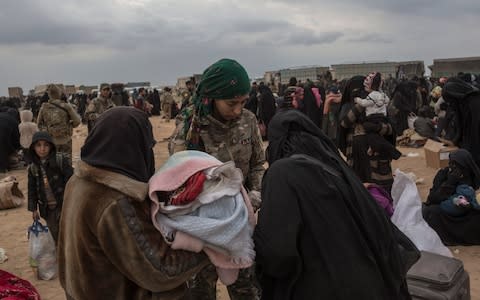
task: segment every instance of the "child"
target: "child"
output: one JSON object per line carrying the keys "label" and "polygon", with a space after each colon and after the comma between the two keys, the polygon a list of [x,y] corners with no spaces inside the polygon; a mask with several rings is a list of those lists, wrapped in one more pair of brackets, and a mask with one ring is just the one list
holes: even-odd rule
{"label": "child", "polygon": [[381,89],[382,83],[381,74],[377,72],[373,72],[368,75],[364,81],[364,85],[365,89],[369,93],[366,99],[364,99],[357,97],[354,99],[355,103],[360,105],[365,108],[367,118],[372,115],[376,114],[387,115],[387,107],[390,101],[388,97]]}
{"label": "child", "polygon": [[364,87],[367,92],[369,92],[368,96],[364,99],[357,97],[354,99],[355,103],[365,108],[366,117],[363,123],[363,126],[366,132],[369,146],[367,154],[375,157],[378,159],[398,159],[402,154],[395,147],[395,141],[387,141],[378,133],[383,126],[383,124],[389,123],[387,116],[387,107],[390,101],[388,97],[381,89],[382,83],[381,74],[378,72],[372,72],[364,79]]}
{"label": "child", "polygon": [[73,173],[71,163],[66,156],[57,152],[51,136],[46,132],[39,131],[33,135],[32,142],[29,150],[29,154],[32,161],[28,169],[28,210],[32,212],[33,219],[39,219],[40,216],[45,219],[56,244],[58,239],[59,222],[63,200],[63,196],[66,183]]}
{"label": "child", "polygon": [[24,159],[26,163],[30,163],[31,161],[28,156],[28,150],[32,142],[32,138],[35,132],[39,131],[36,123],[32,122],[33,117],[33,113],[29,110],[24,110],[20,112],[20,116],[21,122],[18,126],[20,135],[20,143],[22,147]]}

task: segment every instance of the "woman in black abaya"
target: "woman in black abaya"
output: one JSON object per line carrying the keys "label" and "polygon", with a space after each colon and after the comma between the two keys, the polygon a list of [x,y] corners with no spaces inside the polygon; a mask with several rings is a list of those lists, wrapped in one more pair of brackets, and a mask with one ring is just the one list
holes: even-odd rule
{"label": "woman in black abaya", "polygon": [[[346,157],[348,166],[350,166],[362,182],[375,183],[390,192],[393,181],[393,177],[391,165],[392,158],[399,157],[397,152],[395,156],[388,147],[378,147],[379,155],[372,155],[368,154],[370,146],[374,147],[369,137],[369,134],[381,135],[385,145],[390,144],[390,148],[394,148],[396,137],[395,132],[390,122],[383,122],[375,123],[365,121],[365,108],[353,102],[355,97],[366,98],[367,94],[364,88],[364,76],[353,76],[347,83],[342,98],[341,108],[339,116],[340,127],[338,141],[339,149],[343,152]],[[382,139],[376,139],[377,142]]]}
{"label": "woman in black abaya", "polygon": [[433,184],[422,212],[424,218],[427,222],[438,234],[444,244],[449,245],[480,245],[480,211],[472,208],[466,210],[464,214],[457,216],[452,216],[442,209],[440,203],[446,200],[451,196],[455,194],[456,190],[459,185],[467,185],[476,190],[480,187],[480,169],[474,161],[472,156],[466,149],[460,149],[450,154],[449,162],[449,166],[439,170],[434,179]]}
{"label": "woman in black abaya", "polygon": [[254,235],[257,258],[257,271],[263,292],[262,299],[286,299],[410,299],[405,280],[407,268],[397,246],[397,236],[403,236],[389,220],[357,178],[339,156],[335,146],[307,116],[295,110],[287,110],[277,114],[270,123],[268,155],[269,168],[263,179],[262,194],[263,201]]}

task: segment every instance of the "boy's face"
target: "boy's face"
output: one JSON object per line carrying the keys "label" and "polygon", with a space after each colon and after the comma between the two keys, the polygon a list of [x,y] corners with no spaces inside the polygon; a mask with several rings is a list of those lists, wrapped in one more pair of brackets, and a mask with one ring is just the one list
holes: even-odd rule
{"label": "boy's face", "polygon": [[51,146],[49,142],[42,140],[40,140],[36,142],[34,146],[35,153],[37,154],[40,159],[44,159],[48,157],[51,149]]}

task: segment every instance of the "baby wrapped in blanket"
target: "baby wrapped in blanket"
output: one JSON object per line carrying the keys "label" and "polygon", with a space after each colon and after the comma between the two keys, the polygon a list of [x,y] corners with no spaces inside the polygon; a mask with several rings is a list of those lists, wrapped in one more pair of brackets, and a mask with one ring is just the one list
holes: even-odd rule
{"label": "baby wrapped in blanket", "polygon": [[220,279],[226,285],[232,284],[237,279],[239,268],[246,268],[252,265],[255,255],[252,237],[255,221],[251,204],[246,192],[242,185],[243,179],[241,171],[231,162],[223,163],[212,156],[203,152],[190,150],[174,153],[149,181],[149,195],[152,202],[151,212],[153,223],[173,249],[179,249],[197,252],[204,251],[215,266]]}

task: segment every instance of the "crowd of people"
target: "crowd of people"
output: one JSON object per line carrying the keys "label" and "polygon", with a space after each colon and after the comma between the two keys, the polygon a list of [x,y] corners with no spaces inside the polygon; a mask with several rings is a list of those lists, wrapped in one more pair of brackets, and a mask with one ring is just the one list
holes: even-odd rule
{"label": "crowd of people", "polygon": [[[480,187],[480,125],[478,116],[480,101],[479,85],[474,76],[462,73],[455,78],[395,80],[377,72],[356,76],[344,81],[299,82],[294,78],[274,92],[264,83],[251,83],[246,69],[234,59],[221,59],[206,68],[199,83],[188,82],[181,106],[177,106],[169,88],[161,94],[140,89],[132,102],[120,94],[115,95],[110,84],[101,84],[97,97],[77,95],[68,102],[57,85],[49,85],[40,106],[34,98],[27,100],[29,110],[19,111],[16,105],[3,106],[0,115],[0,172],[8,171],[12,155],[22,148],[28,165],[28,208],[34,219],[45,218],[57,245],[60,282],[68,299],[216,299],[216,282],[229,277],[228,268],[240,270],[227,287],[231,299],[306,299],[322,297],[329,299],[410,299],[405,274],[420,253],[390,220],[391,213],[379,204],[366,187],[374,185],[389,195],[394,181],[391,162],[401,156],[397,142],[416,147],[426,140],[431,139],[458,146],[459,150],[451,154],[449,166],[438,171],[423,209],[424,218],[447,245],[479,245],[480,209],[475,193]],[[158,207],[165,211],[189,208],[189,216],[169,214],[177,223],[189,217],[215,218],[220,214],[227,223],[206,233],[216,244],[158,224]],[[153,130],[148,118],[161,112],[168,122],[174,116],[176,128],[169,139],[168,150],[172,156],[156,175]],[[253,243],[256,256],[253,263],[247,263],[230,252],[226,238],[237,239],[240,233],[246,246]],[[88,125],[88,135],[81,149],[80,160],[72,167],[72,132],[83,121]],[[237,173],[240,181],[233,194],[228,192]],[[250,228],[247,220],[257,212],[257,226]],[[186,156],[194,162],[174,169]],[[242,231],[227,222],[241,222]]]}

